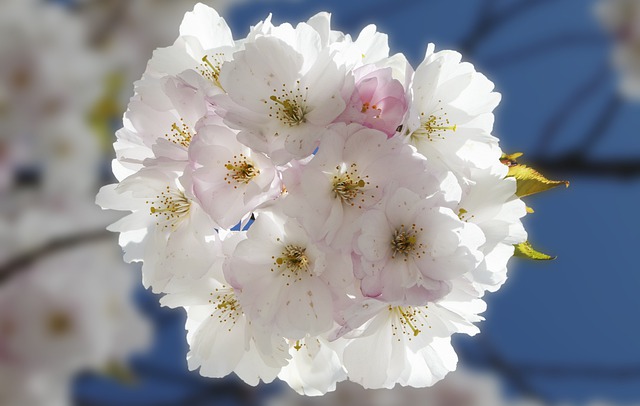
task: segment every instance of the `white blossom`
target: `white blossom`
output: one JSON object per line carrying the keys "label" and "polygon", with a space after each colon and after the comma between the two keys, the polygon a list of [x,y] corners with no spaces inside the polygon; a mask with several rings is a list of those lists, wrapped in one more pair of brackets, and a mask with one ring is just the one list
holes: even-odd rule
{"label": "white blossom", "polygon": [[343,255],[337,255],[310,241],[303,229],[295,220],[286,220],[278,211],[267,211],[259,213],[255,222],[247,232],[247,239],[241,242],[229,258],[227,266],[227,278],[238,291],[239,301],[251,319],[256,321],[287,338],[295,340],[303,338],[308,334],[312,336],[327,333],[333,326],[333,316],[334,308],[332,295],[341,293],[338,288],[345,285],[351,279],[350,258]]}
{"label": "white blossom", "polygon": [[204,209],[216,223],[225,228],[230,228],[239,222],[262,204],[281,196],[281,182],[275,167],[269,158],[260,152],[255,152],[237,141],[235,132],[219,123],[209,124],[206,120],[198,130],[198,136],[189,152],[190,165],[188,173],[194,194]]}
{"label": "white blossom", "polygon": [[203,275],[210,267],[214,259],[211,250],[212,243],[208,237],[215,233],[215,224],[195,201],[190,197],[179,182],[176,174],[156,168],[145,168],[125,179],[117,185],[108,185],[103,187],[97,197],[98,204],[105,208],[133,212],[109,227],[110,230],[120,232],[120,244],[125,250],[125,261],[130,262],[143,261],[143,281],[146,287],[150,286],[156,291],[168,290],[173,280],[188,277],[195,278]]}
{"label": "white blossom", "polygon": [[235,53],[232,61],[223,64],[219,79],[229,97],[219,101],[223,106],[225,123],[239,130],[238,139],[254,150],[265,153],[277,164],[284,164],[294,158],[301,159],[311,154],[317,145],[319,133],[345,109],[345,102],[340,94],[346,78],[344,67],[337,66],[328,47],[322,47],[319,34],[307,24],[301,23],[296,28],[286,25],[273,30],[273,35],[259,35],[253,40],[244,44],[244,49]]}

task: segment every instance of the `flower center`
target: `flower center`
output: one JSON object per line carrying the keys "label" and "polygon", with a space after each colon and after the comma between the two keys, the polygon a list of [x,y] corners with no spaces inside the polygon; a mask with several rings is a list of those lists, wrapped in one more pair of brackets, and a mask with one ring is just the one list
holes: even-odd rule
{"label": "flower center", "polygon": [[[189,214],[191,203],[186,197],[182,191],[171,188],[167,185],[166,190],[157,195],[154,203],[150,208],[150,214],[155,216],[157,219],[156,225],[161,226],[165,229],[170,228],[175,228],[180,222],[184,218]],[[148,205],[151,202],[147,201]]]}
{"label": "flower center", "polygon": [[[356,206],[354,201],[360,194],[361,196],[364,192],[363,188],[369,183],[359,176],[357,166],[354,162],[347,170],[345,164],[336,166],[338,173],[333,176],[332,185],[332,191],[334,192],[334,196],[351,205],[352,206]],[[364,176],[365,180],[368,176]]]}
{"label": "flower center", "polygon": [[[296,91],[287,89],[286,84],[282,85],[280,96],[277,96],[277,89],[273,89],[275,94],[268,98],[273,102],[273,106],[269,106],[270,111],[269,117],[274,117],[284,124],[293,127],[306,122],[306,118],[305,116],[307,112],[306,99],[300,92],[300,82],[297,80],[297,87]],[[268,103],[265,99],[264,104]],[[304,89],[307,91],[308,87]]]}
{"label": "flower center", "polygon": [[421,127],[415,131],[411,136],[415,139],[422,137],[426,137],[429,141],[433,141],[435,139],[444,139],[443,134],[448,131],[457,131],[457,125],[450,125],[450,120],[441,116],[430,115],[425,121],[425,114],[421,112]]}
{"label": "flower center", "polygon": [[242,310],[232,289],[224,286],[219,289],[216,289],[214,293],[211,293],[212,298],[208,301],[215,306],[215,311],[210,315],[213,317],[217,317],[220,323],[224,323],[231,322],[235,324],[242,314]]}
{"label": "flower center", "polygon": [[[234,161],[228,160],[224,167],[229,171],[226,175],[224,179],[230,185],[232,180],[238,183],[248,184],[252,179],[260,174],[259,169],[242,154],[234,155]],[[234,185],[234,189],[238,187]]]}
{"label": "flower center", "polygon": [[[409,340],[419,335],[422,331],[419,327],[424,327],[423,320],[419,320],[426,317],[419,308],[415,308],[410,306],[399,306],[395,307],[389,306],[389,312],[396,313],[397,319],[400,321],[399,326],[392,322],[393,333],[394,337],[399,332],[409,336]],[[396,339],[400,342],[400,336]]]}
{"label": "flower center", "polygon": [[225,91],[220,83],[219,78],[222,62],[220,59],[223,54],[219,53],[213,55],[210,60],[208,55],[202,56],[202,62],[203,62],[200,66],[199,71],[202,76],[210,81],[216,86]]}
{"label": "flower center", "polygon": [[422,232],[423,228],[417,229],[416,224],[414,224],[407,228],[403,225],[398,229],[395,230],[390,243],[393,252],[392,257],[393,258],[400,254],[404,255],[404,260],[406,261],[410,254],[415,254],[420,258],[422,254],[425,254],[423,244],[417,242],[418,232]]}
{"label": "flower center", "polygon": [[304,274],[309,272],[310,262],[306,254],[306,249],[299,246],[290,244],[285,246],[281,254],[281,256],[275,259],[275,265],[282,270],[281,274],[283,277],[292,278],[293,282],[301,281]]}
{"label": "flower center", "polygon": [[47,327],[48,331],[52,336],[59,337],[63,336],[70,332],[73,324],[71,318],[66,314],[62,312],[55,312],[48,316],[47,323]]}
{"label": "flower center", "polygon": [[179,124],[174,122],[171,126],[171,131],[164,136],[173,143],[188,148],[193,137],[193,135],[189,127],[185,124],[183,119],[181,118]]}

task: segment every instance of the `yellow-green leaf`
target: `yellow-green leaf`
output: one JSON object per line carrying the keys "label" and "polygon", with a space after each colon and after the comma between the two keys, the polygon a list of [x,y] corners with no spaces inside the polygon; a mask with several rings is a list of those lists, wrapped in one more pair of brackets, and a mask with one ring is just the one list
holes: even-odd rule
{"label": "yellow-green leaf", "polygon": [[105,150],[111,151],[111,144],[113,141],[114,121],[121,122],[122,108],[119,101],[124,82],[124,74],[116,72],[107,76],[104,83],[103,94],[90,109],[88,119],[90,127],[98,137]]}
{"label": "yellow-green leaf", "polygon": [[534,260],[553,260],[557,258],[540,252],[533,248],[529,242],[523,242],[515,245],[515,250],[514,255],[518,257],[528,258]]}
{"label": "yellow-green leaf", "polygon": [[138,380],[135,374],[127,366],[120,362],[112,361],[107,364],[102,370],[102,372],[105,376],[110,378],[122,384],[129,385],[135,384]]}
{"label": "yellow-green leaf", "polygon": [[516,196],[522,197],[546,191],[561,185],[569,186],[569,181],[556,181],[547,179],[547,178],[534,169],[518,163],[509,166],[508,176],[511,176],[515,178],[517,182]]}
{"label": "yellow-green leaf", "polygon": [[523,156],[523,153],[519,152],[515,152],[517,153],[509,154],[505,154],[503,153],[500,159],[500,161],[504,164],[508,166],[510,166],[513,164],[517,164],[517,158]]}

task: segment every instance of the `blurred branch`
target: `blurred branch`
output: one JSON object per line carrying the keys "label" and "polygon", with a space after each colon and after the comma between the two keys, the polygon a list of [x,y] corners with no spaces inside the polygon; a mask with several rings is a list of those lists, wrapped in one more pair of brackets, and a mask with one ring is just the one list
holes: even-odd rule
{"label": "blurred branch", "polygon": [[113,238],[113,233],[101,228],[101,230],[91,231],[54,240],[40,247],[17,256],[4,264],[0,265],[0,283],[4,282],[13,275],[22,269],[43,258],[61,251],[81,245],[109,238]]}
{"label": "blurred branch", "polygon": [[[200,390],[188,396],[182,398],[159,403],[153,403],[153,406],[167,406],[184,405],[195,406],[203,404],[205,401],[215,399],[216,392],[215,392],[210,388],[205,388],[204,390]],[[109,403],[87,398],[80,398],[75,401],[75,406],[113,406],[113,403]],[[131,403],[130,405],[141,406],[140,402]],[[118,403],[119,406],[125,406],[127,403]],[[151,402],[146,404],[151,405]]]}
{"label": "blurred branch", "polygon": [[545,400],[541,394],[530,384],[524,376],[520,367],[513,365],[506,360],[502,356],[489,341],[486,334],[483,334],[479,339],[481,345],[486,356],[486,361],[491,367],[497,371],[519,391],[522,395],[534,400],[543,401]]}
{"label": "blurred branch", "polygon": [[513,63],[521,63],[545,53],[557,50],[569,49],[578,46],[591,46],[599,44],[603,39],[603,37],[594,33],[588,32],[582,32],[578,33],[565,33],[555,37],[542,39],[515,49],[481,58],[487,61],[483,64],[488,67],[497,68],[509,65]]}
{"label": "blurred branch", "polygon": [[530,375],[543,375],[548,378],[552,377],[557,378],[559,377],[597,379],[611,380],[626,379],[636,379],[640,377],[640,365],[622,366],[606,366],[588,365],[576,366],[554,365],[545,365],[519,364],[515,367],[522,373]]}
{"label": "blurred branch", "polygon": [[369,24],[373,20],[379,19],[381,15],[387,17],[396,12],[405,11],[414,5],[419,4],[419,0],[388,0],[375,5],[371,5],[363,9],[360,7],[357,13],[349,14],[340,20],[347,21],[352,27],[357,27],[362,25]]}
{"label": "blurred branch", "polygon": [[128,7],[131,5],[129,0],[110,0],[105,2],[104,1],[82,2],[76,6],[76,11],[82,13],[91,13],[91,9],[101,7],[105,8],[99,13],[102,18],[93,25],[89,40],[89,44],[93,46],[99,46],[103,45],[120,23],[125,15]]}
{"label": "blurred branch", "polygon": [[542,155],[549,148],[552,141],[557,135],[562,126],[580,106],[583,103],[590,97],[607,78],[606,74],[609,70],[609,63],[603,63],[588,80],[571,94],[562,106],[547,122],[543,127],[542,133],[537,144],[535,150],[538,155]]}
{"label": "blurred branch", "polygon": [[577,176],[591,176],[595,178],[615,178],[623,180],[640,177],[640,157],[636,158],[618,159],[614,158],[608,159],[603,159],[587,158],[581,155],[571,154],[566,154],[560,156],[551,158],[539,157],[528,157],[527,164],[549,175],[558,175],[563,174]]}
{"label": "blurred branch", "polygon": [[619,95],[617,94],[611,96],[605,108],[601,112],[597,120],[583,141],[576,149],[576,153],[579,155],[585,155],[604,135],[617,116],[617,114],[623,105],[623,101]]}
{"label": "blurred branch", "polygon": [[460,46],[460,50],[465,54],[469,54],[473,53],[483,40],[507,22],[530,9],[552,2],[554,0],[522,0],[517,3],[506,7],[499,11],[492,13],[490,7],[492,0],[485,0],[488,12],[482,11],[478,20],[475,26],[471,31],[466,40],[463,40]]}

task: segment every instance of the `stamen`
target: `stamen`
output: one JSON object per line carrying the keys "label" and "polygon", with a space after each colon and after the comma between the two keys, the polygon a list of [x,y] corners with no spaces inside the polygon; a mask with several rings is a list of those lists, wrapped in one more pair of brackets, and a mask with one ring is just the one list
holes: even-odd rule
{"label": "stamen", "polygon": [[402,337],[406,335],[409,341],[423,332],[422,328],[433,328],[429,325],[425,325],[428,315],[421,310],[429,308],[427,306],[421,307],[403,306],[405,307],[398,306],[394,307],[389,304],[388,309],[392,317],[391,322],[392,334],[398,342],[402,342]]}
{"label": "stamen", "polygon": [[210,61],[208,55],[202,57],[203,64],[201,64],[201,68],[199,70],[202,76],[214,83],[218,87],[226,93],[219,80],[220,71],[222,63],[218,58],[223,54],[217,54],[213,56],[214,60],[214,64]]}
{"label": "stamen", "polygon": [[[234,161],[228,160],[224,167],[229,171],[226,175],[224,179],[230,185],[232,180],[237,183],[248,184],[252,179],[260,174],[260,170],[256,168],[254,164],[246,157],[241,152],[241,154],[234,156]],[[236,184],[233,188],[237,188]]]}
{"label": "stamen", "polygon": [[[186,197],[182,191],[167,186],[166,190],[157,195],[154,205],[150,206],[150,214],[158,218],[156,225],[165,228],[174,228],[189,214],[191,203]],[[150,200],[145,203],[149,204]]]}
{"label": "stamen", "polygon": [[[300,84],[298,80],[297,83],[298,87],[296,91],[287,89],[285,84],[282,85],[281,94],[280,96],[273,95],[268,98],[275,104],[268,108],[273,112],[269,113],[269,117],[275,117],[284,124],[291,127],[299,125],[306,122],[306,112],[307,114],[306,99],[301,93]],[[277,93],[277,89],[273,89],[274,93]],[[305,92],[309,89],[306,86]],[[264,104],[268,103],[265,99]]]}
{"label": "stamen", "polygon": [[166,133],[165,136],[167,139],[175,144],[188,148],[193,137],[193,135],[189,127],[185,124],[182,118],[180,120],[180,124],[176,123],[172,123],[170,133]]}
{"label": "stamen", "polygon": [[[413,333],[414,336],[418,336],[421,331],[413,325],[416,324],[416,311],[413,311],[411,308],[403,309],[403,307],[399,307],[397,308],[405,322],[409,327]],[[402,324],[402,319],[401,322]]]}
{"label": "stamen", "polygon": [[[241,307],[238,302],[233,289],[223,286],[211,294],[212,298],[208,301],[215,306],[215,309],[211,316],[217,316],[220,323],[226,323],[230,321],[234,326],[243,313]],[[232,331],[230,327],[228,331]]]}
{"label": "stamen", "polygon": [[404,224],[402,224],[399,229],[395,230],[390,243],[393,252],[391,257],[394,258],[399,254],[403,255],[406,262],[410,255],[414,255],[420,258],[427,253],[424,244],[418,242],[418,233],[422,232],[424,228],[417,228],[415,224],[412,224],[411,227],[406,228]]}
{"label": "stamen", "polygon": [[[364,202],[364,199],[360,199],[360,201],[356,201],[357,197],[364,194],[363,188],[369,183],[365,180],[368,176],[361,178],[358,174],[357,164],[353,163],[346,170],[346,165],[342,165],[336,166],[337,174],[333,176],[332,189],[336,198],[340,198],[344,202],[353,206]],[[361,208],[361,204],[357,207]]]}
{"label": "stamen", "polygon": [[[426,137],[429,141],[433,141],[435,139],[444,139],[444,132],[450,131],[457,132],[457,125],[450,125],[449,119],[441,116],[430,115],[426,121],[424,119],[424,113],[421,113],[422,119],[421,127],[412,133],[411,137],[415,139],[422,137]],[[446,113],[444,113],[445,117]]]}
{"label": "stamen", "polygon": [[461,221],[467,222],[475,217],[475,215],[468,215],[468,211],[466,209],[462,208],[461,207],[458,211],[458,216]]}
{"label": "stamen", "polygon": [[[294,282],[301,281],[303,276],[309,272],[310,262],[306,254],[306,249],[296,245],[286,245],[283,250],[280,257],[275,258],[274,264],[281,272],[282,276],[290,279]],[[288,281],[286,286],[289,286]]]}

